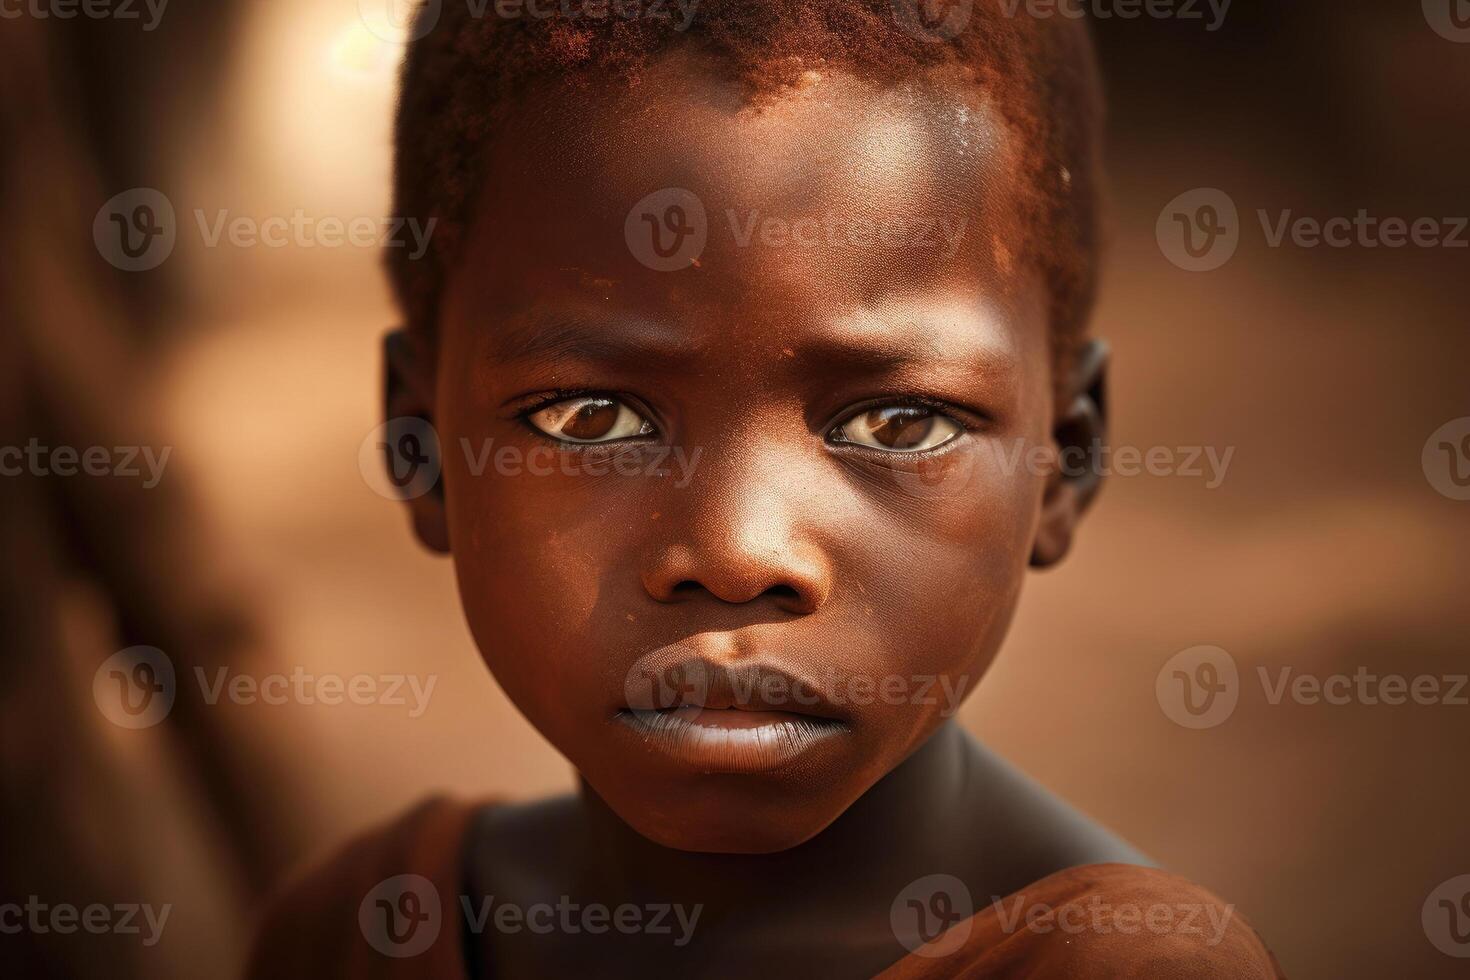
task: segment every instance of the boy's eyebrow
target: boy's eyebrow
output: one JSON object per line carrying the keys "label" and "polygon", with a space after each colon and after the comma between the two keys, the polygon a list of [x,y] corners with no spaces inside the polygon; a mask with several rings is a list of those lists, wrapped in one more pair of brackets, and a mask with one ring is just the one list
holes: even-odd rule
{"label": "boy's eyebrow", "polygon": [[1002,371],[1014,366],[1015,356],[1013,335],[984,316],[955,316],[951,310],[946,315],[932,316],[920,311],[888,318],[867,311],[821,331],[818,336],[798,343],[794,351],[798,360],[841,371],[848,370],[878,371],[910,365],[954,364],[981,371]]}
{"label": "boy's eyebrow", "polygon": [[[906,366],[924,368],[945,364],[990,373],[1015,368],[1014,336],[998,321],[972,310],[910,308],[881,314],[869,310],[839,321],[811,327],[811,335],[793,341],[790,355],[815,373],[876,372]],[[673,367],[695,360],[703,348],[693,332],[673,323],[630,314],[588,316],[578,312],[557,312],[518,317],[496,329],[490,355],[497,364],[544,364],[566,359],[630,363],[656,368]]]}
{"label": "boy's eyebrow", "polygon": [[531,317],[498,329],[490,355],[500,364],[550,362],[573,356],[590,361],[637,360],[641,363],[668,363],[691,358],[697,351],[688,334],[671,325],[648,319],[630,316],[596,320],[576,314],[551,314]]}

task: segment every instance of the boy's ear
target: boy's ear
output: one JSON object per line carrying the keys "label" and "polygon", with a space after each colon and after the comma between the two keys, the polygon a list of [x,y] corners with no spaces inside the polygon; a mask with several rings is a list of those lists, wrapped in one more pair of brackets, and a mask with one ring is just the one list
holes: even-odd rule
{"label": "boy's ear", "polygon": [[433,413],[436,365],[431,344],[421,331],[400,328],[389,332],[384,339],[384,418],[408,459],[397,459],[391,446],[385,457],[390,479],[398,486],[404,486],[398,468],[406,466],[405,472],[422,473],[427,477],[427,484],[411,480],[404,495],[417,537],[431,551],[449,553],[449,544],[443,484],[441,446],[435,427]]}
{"label": "boy's ear", "polygon": [[1049,478],[1044,494],[1040,524],[1033,544],[1031,566],[1046,569],[1060,562],[1069,551],[1077,524],[1100,490],[1102,475],[1102,452],[1107,443],[1107,403],[1106,382],[1110,353],[1104,341],[1094,339],[1088,341],[1077,357],[1065,396],[1066,407],[1056,419],[1052,437],[1058,451],[1058,465]]}

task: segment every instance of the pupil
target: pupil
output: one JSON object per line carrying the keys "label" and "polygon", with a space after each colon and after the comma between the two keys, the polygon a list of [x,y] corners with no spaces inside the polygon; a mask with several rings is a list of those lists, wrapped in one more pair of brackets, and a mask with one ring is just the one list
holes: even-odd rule
{"label": "pupil", "polygon": [[914,407],[884,409],[869,413],[868,425],[875,439],[883,445],[891,449],[909,449],[922,444],[931,432],[935,419],[930,410]]}
{"label": "pupil", "polygon": [[563,427],[563,433],[573,439],[588,441],[601,438],[611,431],[619,415],[619,407],[617,403],[609,400],[601,399],[586,402],[573,413]]}

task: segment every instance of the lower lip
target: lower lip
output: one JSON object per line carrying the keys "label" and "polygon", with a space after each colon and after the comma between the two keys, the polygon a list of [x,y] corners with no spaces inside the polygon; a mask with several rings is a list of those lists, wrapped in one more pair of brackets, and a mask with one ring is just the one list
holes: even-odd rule
{"label": "lower lip", "polygon": [[844,723],[824,718],[778,711],[755,711],[682,707],[660,711],[624,710],[617,715],[621,723],[643,738],[646,745],[682,763],[705,772],[763,772],[781,768],[850,731]]}

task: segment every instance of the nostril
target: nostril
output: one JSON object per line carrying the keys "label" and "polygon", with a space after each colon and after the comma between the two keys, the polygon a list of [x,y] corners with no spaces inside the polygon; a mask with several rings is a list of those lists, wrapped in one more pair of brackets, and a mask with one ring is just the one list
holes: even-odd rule
{"label": "nostril", "polygon": [[[669,599],[678,599],[691,597],[697,594],[707,594],[726,602],[739,604],[750,600],[751,596],[742,598],[724,595],[695,580],[687,579],[680,581],[669,590]],[[786,584],[777,584],[762,590],[757,597],[764,597],[778,600],[788,604],[801,601],[801,594],[796,587]]]}

